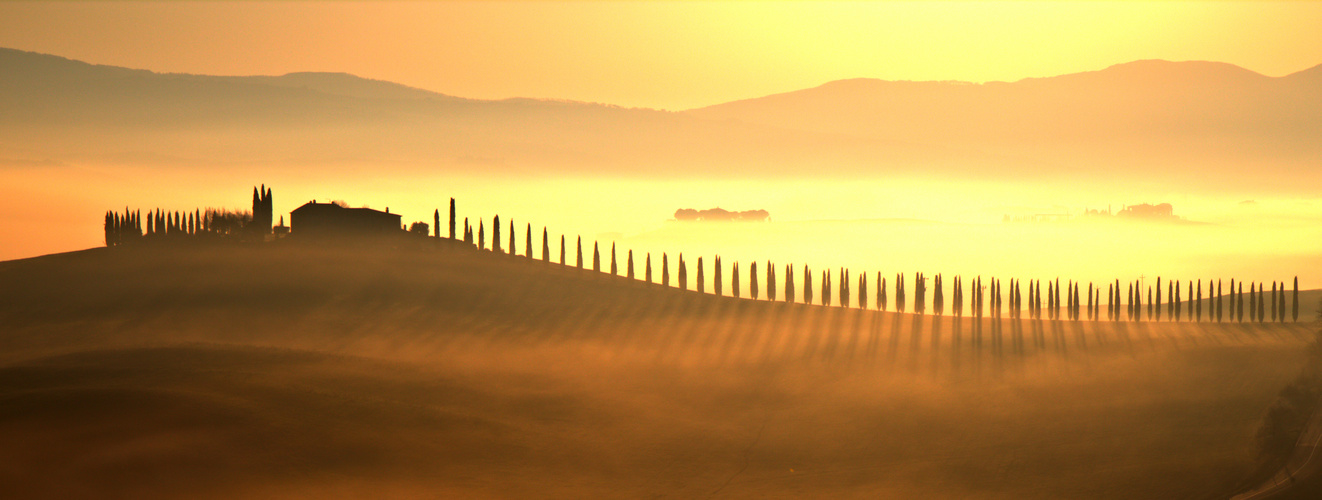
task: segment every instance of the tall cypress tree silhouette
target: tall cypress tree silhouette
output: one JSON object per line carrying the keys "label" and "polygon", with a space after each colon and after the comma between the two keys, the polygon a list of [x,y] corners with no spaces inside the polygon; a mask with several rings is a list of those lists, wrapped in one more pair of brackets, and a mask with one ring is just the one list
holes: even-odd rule
{"label": "tall cypress tree silhouette", "polygon": [[492,251],[498,253],[503,253],[500,233],[500,222],[499,217],[497,214],[493,219]]}
{"label": "tall cypress tree silhouette", "polygon": [[600,262],[599,243],[594,240],[593,257],[593,266],[592,270],[595,272],[600,272],[601,270]]}
{"label": "tall cypress tree silhouette", "polygon": [[678,259],[678,283],[680,288],[687,291],[687,271],[686,266],[684,262],[682,253],[680,253]]}
{"label": "tall cypress tree silhouette", "polygon": [[1152,288],[1150,285],[1147,290],[1146,305],[1146,318],[1149,322],[1153,320],[1153,293]]}
{"label": "tall cypress tree silhouette", "polygon": [[451,197],[450,204],[449,231],[450,239],[455,239],[456,233],[456,210],[455,199]]}
{"label": "tall cypress tree silhouette", "polygon": [[512,220],[510,220],[509,225],[509,244],[508,251],[511,256],[517,256],[517,248],[515,235],[516,233],[514,224]]}
{"label": "tall cypress tree silhouette", "polygon": [[1223,309],[1222,280],[1218,279],[1216,283],[1216,303],[1215,308],[1216,322],[1221,323],[1223,319],[1222,313]]}
{"label": "tall cypress tree silhouette", "polygon": [[1202,290],[1201,278],[1197,282],[1197,287],[1196,298],[1193,296],[1189,297],[1196,301],[1194,306],[1195,312],[1195,322],[1201,322],[1202,302]]}
{"label": "tall cypress tree silhouette", "polygon": [[576,260],[577,268],[582,269],[584,266],[584,258],[582,244],[582,240],[581,236],[577,236],[577,241]]}
{"label": "tall cypress tree silhouette", "polygon": [[635,278],[634,268],[632,254],[632,250],[629,250],[627,256],[626,273],[626,277],[631,280]]}
{"label": "tall cypress tree silhouette", "polygon": [[1251,323],[1257,321],[1257,298],[1255,290],[1256,284],[1251,282],[1250,284],[1249,299],[1249,319]]}
{"label": "tall cypress tree silhouette", "polygon": [[1174,299],[1175,303],[1175,311],[1173,320],[1177,322],[1181,321],[1183,305],[1183,300],[1181,297],[1181,288],[1178,281],[1175,281],[1175,295]]}
{"label": "tall cypress tree silhouette", "polygon": [[1284,322],[1286,317],[1286,287],[1284,282],[1279,282],[1279,289],[1278,296],[1279,294],[1278,315],[1278,322]]}
{"label": "tall cypress tree silhouette", "polygon": [[718,296],[723,295],[722,269],[720,256],[718,255],[714,257],[713,275],[714,273],[714,294]]}
{"label": "tall cypress tree silhouette", "polygon": [[616,246],[613,241],[611,248],[610,257],[610,275],[618,275],[618,271],[616,257]]}
{"label": "tall cypress tree silhouette", "polygon": [[566,265],[566,242],[565,235],[562,234],[560,242],[560,257],[559,262],[562,266]]}
{"label": "tall cypress tree silhouette", "polygon": [[477,245],[479,249],[485,249],[484,221],[479,220],[478,236]]}
{"label": "tall cypress tree silhouette", "polygon": [[[753,261],[750,265],[749,269],[750,283],[750,294],[753,300],[757,300],[759,297],[759,292],[757,270],[757,262]],[[776,297],[772,296],[768,298],[768,300],[774,301]],[[768,264],[768,272],[771,272],[771,266]]]}
{"label": "tall cypress tree silhouette", "polygon": [[732,264],[731,285],[732,296],[736,298],[740,298],[739,272],[738,271],[738,263],[737,261]]}
{"label": "tall cypress tree silhouette", "polygon": [[838,285],[839,301],[840,306],[844,307],[848,307],[850,302],[849,291],[849,281],[847,272],[843,267],[839,271],[840,284]]}
{"label": "tall cypress tree silhouette", "polygon": [[668,287],[670,281],[668,261],[668,255],[663,252],[662,271],[662,285]]}
{"label": "tall cypress tree silhouette", "polygon": [[821,305],[826,306],[830,306],[832,302],[831,292],[830,273],[826,270],[821,271]]}
{"label": "tall cypress tree silhouette", "polygon": [[1298,322],[1299,310],[1299,298],[1298,279],[1296,275],[1293,280],[1292,303],[1292,322]]}
{"label": "tall cypress tree silhouette", "polygon": [[1074,316],[1074,320],[1077,321],[1081,319],[1080,308],[1082,302],[1079,297],[1079,283],[1075,281],[1073,293],[1074,297],[1074,306],[1073,310]]}
{"label": "tall cypress tree silhouette", "polygon": [[[777,294],[777,282],[775,272],[775,267],[771,261],[766,261],[766,283],[767,299],[775,302]],[[785,296],[787,302],[793,302],[794,294],[794,287],[792,269],[792,265],[786,265],[786,271]]]}
{"label": "tall cypress tree silhouette", "polygon": [[700,293],[705,293],[705,287],[704,272],[703,259],[700,255],[696,262],[697,268],[696,275],[696,279],[697,291]]}
{"label": "tall cypress tree silhouette", "polygon": [[1154,321],[1161,321],[1161,278],[1159,275],[1156,280],[1155,297],[1149,302],[1153,304],[1154,311]]}
{"label": "tall cypress tree silhouette", "polygon": [[[525,257],[529,259],[535,258],[533,254],[531,225],[529,223],[526,228],[525,243]],[[544,236],[544,242],[543,249],[546,246],[545,235]],[[543,254],[545,257],[545,250]]]}
{"label": "tall cypress tree silhouette", "polygon": [[878,309],[882,311],[886,311],[888,306],[887,301],[886,287],[885,278],[881,277],[881,273],[879,271],[877,280],[878,284],[877,299]]}
{"label": "tall cypress tree silhouette", "polygon": [[1258,322],[1262,324],[1265,320],[1265,285],[1259,282],[1257,295],[1258,297]]}
{"label": "tall cypress tree silhouette", "polygon": [[1276,283],[1273,279],[1272,286],[1272,321],[1276,321]]}
{"label": "tall cypress tree silhouette", "polygon": [[866,273],[860,273],[858,286],[859,290],[858,304],[858,308],[863,309],[868,309],[867,296],[867,292]]}
{"label": "tall cypress tree silhouette", "polygon": [[1235,305],[1231,315],[1236,318],[1236,322],[1243,323],[1244,308],[1243,293],[1242,287],[1243,283],[1240,281],[1236,290],[1232,280],[1232,287],[1233,301]]}
{"label": "tall cypress tree silhouette", "polygon": [[441,230],[439,213],[439,209],[434,210],[434,216],[433,227],[434,229],[433,234],[435,238],[441,238]]}
{"label": "tall cypress tree silhouette", "polygon": [[653,278],[652,267],[650,257],[650,252],[648,252],[645,257],[645,281],[648,283],[653,283]]}
{"label": "tall cypress tree silhouette", "polygon": [[[785,265],[786,271],[785,291],[784,298],[785,302],[794,303],[796,296],[796,289],[794,281],[793,266],[790,264]],[[770,273],[774,272],[774,268],[768,261],[768,300],[775,301],[775,283],[774,276]]]}
{"label": "tall cypress tree silhouette", "polygon": [[542,254],[542,258],[543,262],[549,263],[551,258],[551,254],[549,244],[549,233],[544,226],[543,237]]}
{"label": "tall cypress tree silhouette", "polygon": [[804,265],[804,287],[803,292],[805,304],[813,304],[812,275],[808,266]]}
{"label": "tall cypress tree silhouette", "polygon": [[902,273],[897,273],[895,286],[896,294],[896,302],[897,312],[904,313],[906,309],[906,302],[904,282],[904,277]]}
{"label": "tall cypress tree silhouette", "polygon": [[1087,306],[1088,313],[1087,318],[1089,320],[1094,320],[1094,290],[1092,282],[1090,282],[1087,291],[1089,295]]}

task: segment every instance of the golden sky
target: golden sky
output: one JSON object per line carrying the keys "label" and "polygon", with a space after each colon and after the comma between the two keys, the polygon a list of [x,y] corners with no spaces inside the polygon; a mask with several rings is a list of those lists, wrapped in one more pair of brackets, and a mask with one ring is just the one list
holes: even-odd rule
{"label": "golden sky", "polygon": [[1322,64],[1322,2],[1045,2],[788,2],[592,2],[72,2],[0,2],[0,46],[55,54],[86,61],[161,71],[235,75],[331,70],[398,82],[449,94],[475,98],[540,97],[602,102],[631,106],[682,109],[809,87],[836,79],[866,77],[899,80],[1007,80],[1091,70],[1138,59],[1213,60],[1236,64],[1275,77]]}

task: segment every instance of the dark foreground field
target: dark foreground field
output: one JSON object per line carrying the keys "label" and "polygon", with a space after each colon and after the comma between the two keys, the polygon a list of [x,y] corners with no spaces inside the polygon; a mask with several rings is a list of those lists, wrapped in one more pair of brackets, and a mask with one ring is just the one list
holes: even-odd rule
{"label": "dark foreground field", "polygon": [[1253,437],[1265,410],[1303,365],[1312,327],[1031,322],[993,324],[711,297],[524,259],[473,252],[322,250],[269,247],[221,249],[98,249],[0,264],[0,486],[6,497],[221,498],[751,497],[922,498],[1217,498],[1231,493],[1258,466]]}

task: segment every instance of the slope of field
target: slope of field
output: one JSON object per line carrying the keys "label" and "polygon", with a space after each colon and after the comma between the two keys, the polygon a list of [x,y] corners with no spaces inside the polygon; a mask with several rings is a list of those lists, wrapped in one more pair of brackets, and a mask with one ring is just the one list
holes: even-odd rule
{"label": "slope of field", "polygon": [[16,497],[196,498],[357,497],[790,497],[807,495],[852,498],[1203,498],[1226,494],[1255,467],[1252,435],[1265,408],[1299,369],[1310,330],[1302,325],[1198,325],[975,321],[720,298],[489,252],[412,249],[319,249],[271,245],[259,248],[110,248],[0,263],[0,481]]}

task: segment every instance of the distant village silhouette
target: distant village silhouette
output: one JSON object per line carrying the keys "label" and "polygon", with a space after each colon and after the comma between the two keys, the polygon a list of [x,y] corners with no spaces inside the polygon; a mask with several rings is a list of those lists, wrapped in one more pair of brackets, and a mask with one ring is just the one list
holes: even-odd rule
{"label": "distant village silhouette", "polygon": [[[352,208],[341,202],[308,202],[290,212],[290,225],[286,227],[283,215],[275,226],[271,191],[264,185],[253,188],[251,212],[209,208],[187,211],[107,211],[105,215],[105,240],[107,247],[130,247],[149,244],[240,244],[421,245],[443,250],[483,251],[534,260],[532,224],[526,224],[523,252],[518,251],[515,223],[508,220],[507,246],[503,246],[500,216],[492,216],[489,247],[485,223],[480,218],[475,229],[466,216],[459,226],[455,198],[450,199],[447,236],[441,233],[441,212],[436,208],[431,225],[419,221],[404,227],[401,214],[367,208]],[[972,318],[982,317],[1039,320],[1102,321],[1102,285],[1072,281],[1046,280],[1047,290],[1043,294],[1043,280],[1029,280],[1026,293],[1022,281],[1010,278],[1007,289],[1001,279],[976,277],[968,282],[956,275],[948,288],[942,275],[914,274],[912,314],[947,315],[945,291],[949,288],[953,301],[950,313],[956,318],[963,318],[966,299]],[[1298,276],[1289,291],[1285,282],[1262,283],[1253,281],[1245,294],[1242,280],[1231,279],[1225,292],[1221,279],[1166,280],[1165,314],[1167,321],[1202,322],[1206,304],[1208,322],[1244,322],[1247,311],[1249,322],[1298,322],[1299,312]],[[776,266],[770,260],[764,265],[766,300],[776,301],[778,285],[783,291],[783,302],[798,303],[797,291],[801,290],[803,304],[889,311],[893,295],[895,312],[908,312],[906,275],[897,272],[890,290],[881,272],[876,272],[874,301],[869,303],[867,273],[858,273],[857,288],[851,291],[851,270],[820,271],[819,288],[813,284],[813,271],[804,264],[801,285],[796,284],[793,265],[784,265],[784,280],[777,282]],[[1156,285],[1143,288],[1141,281],[1106,283],[1106,321],[1163,321],[1162,280],[1157,276]],[[766,221],[770,215],[764,210],[739,211],[681,209],[675,213],[677,220],[725,220]],[[695,288],[689,289],[689,266],[680,252],[675,266],[678,288],[707,294],[703,257],[697,257]],[[1170,204],[1150,205],[1128,206],[1116,216],[1164,219],[1174,217]],[[760,300],[758,262],[750,262],[746,272],[748,299]],[[724,266],[718,254],[710,266],[714,295],[724,295]],[[730,265],[730,296],[741,299],[741,279],[738,261]],[[669,254],[661,253],[660,285],[671,287]],[[549,231],[542,228],[541,262],[553,262]],[[602,259],[599,242],[593,241],[591,270],[602,273]],[[585,264],[582,236],[577,237],[573,265],[582,270]],[[655,284],[651,253],[645,255],[642,280]],[[608,274],[619,275],[616,244],[611,242]],[[637,280],[632,249],[627,252],[625,277]],[[568,266],[565,235],[560,235],[558,264]],[[1089,211],[1090,216],[1113,215],[1108,211]],[[929,281],[932,294],[930,312],[928,306]]]}

